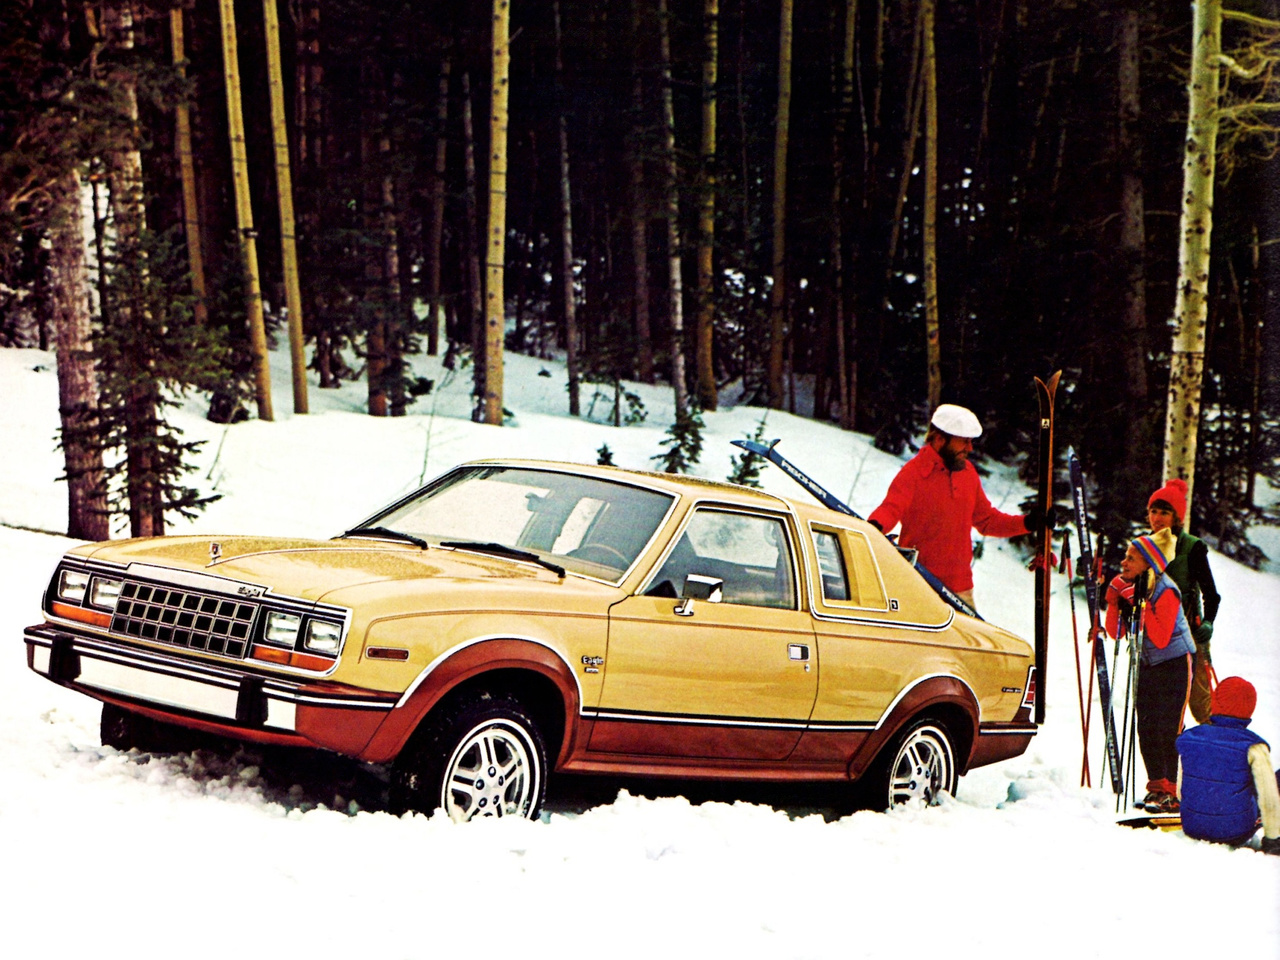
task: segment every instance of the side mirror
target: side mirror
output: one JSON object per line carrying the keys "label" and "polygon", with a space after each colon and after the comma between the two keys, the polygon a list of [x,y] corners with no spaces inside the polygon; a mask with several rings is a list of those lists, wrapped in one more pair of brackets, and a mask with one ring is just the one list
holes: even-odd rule
{"label": "side mirror", "polygon": [[720,603],[723,598],[723,579],[694,574],[688,574],[685,580],[682,592],[682,601],[675,607],[673,612],[677,615],[687,617],[694,614],[693,600],[704,600],[710,603]]}

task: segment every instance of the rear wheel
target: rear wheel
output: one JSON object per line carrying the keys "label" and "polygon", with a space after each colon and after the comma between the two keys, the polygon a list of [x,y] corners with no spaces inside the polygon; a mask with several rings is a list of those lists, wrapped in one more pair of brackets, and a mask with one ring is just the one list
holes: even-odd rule
{"label": "rear wheel", "polygon": [[944,725],[930,718],[922,718],[911,723],[895,738],[881,755],[872,783],[872,800],[881,810],[919,800],[928,805],[938,804],[944,791],[952,795],[956,792],[958,777],[954,746],[950,734]]}
{"label": "rear wheel", "polygon": [[426,813],[443,808],[452,820],[461,822],[484,816],[538,818],[545,793],[547,762],[545,744],[537,725],[519,700],[509,695],[483,693],[464,699],[428,721],[392,765],[391,805],[396,811],[415,810]]}

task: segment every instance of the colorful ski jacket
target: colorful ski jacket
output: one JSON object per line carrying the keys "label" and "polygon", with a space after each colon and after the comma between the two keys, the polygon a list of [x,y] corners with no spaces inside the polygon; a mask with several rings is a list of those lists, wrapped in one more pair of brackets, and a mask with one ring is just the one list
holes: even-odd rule
{"label": "colorful ski jacket", "polygon": [[926,444],[918,454],[903,466],[891,484],[884,500],[868,518],[888,534],[901,521],[900,546],[918,549],[919,562],[953,591],[961,592],[973,589],[972,563],[973,553],[970,529],[975,528],[985,535],[1002,538],[1015,536],[1028,532],[1022,515],[1006,514],[993,507],[984,492],[976,469],[967,461],[961,471],[951,471],[934,448]]}
{"label": "colorful ski jacket", "polygon": [[[1140,656],[1140,663],[1154,665],[1195,652],[1195,645],[1177,586],[1165,573],[1157,579],[1142,614],[1142,648]],[[1132,584],[1116,576],[1108,587],[1106,629],[1111,636],[1119,637],[1125,634],[1125,624],[1120,615],[1120,605],[1132,592]]]}
{"label": "colorful ski jacket", "polygon": [[[1250,761],[1250,749],[1259,744],[1266,746],[1266,742],[1247,728],[1249,720],[1215,714],[1208,723],[1193,727],[1178,737],[1176,743],[1180,758],[1180,789],[1182,828],[1185,834],[1194,838],[1215,841],[1237,841],[1253,834],[1260,812],[1256,779]],[[1269,751],[1264,773],[1266,778],[1275,781],[1269,769]]]}

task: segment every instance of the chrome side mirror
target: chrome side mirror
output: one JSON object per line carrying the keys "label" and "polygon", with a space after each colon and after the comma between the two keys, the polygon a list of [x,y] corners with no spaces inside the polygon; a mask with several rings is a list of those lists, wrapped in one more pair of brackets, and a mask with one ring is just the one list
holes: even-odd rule
{"label": "chrome side mirror", "polygon": [[682,600],[673,610],[676,615],[684,617],[692,616],[694,612],[693,600],[704,600],[710,603],[720,603],[723,598],[723,579],[694,574],[688,574],[685,580],[682,592]]}

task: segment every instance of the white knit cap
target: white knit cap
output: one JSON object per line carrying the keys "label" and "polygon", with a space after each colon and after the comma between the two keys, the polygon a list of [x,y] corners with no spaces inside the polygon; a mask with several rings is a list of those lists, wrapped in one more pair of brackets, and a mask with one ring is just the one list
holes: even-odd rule
{"label": "white knit cap", "polygon": [[970,410],[962,406],[951,404],[941,404],[936,408],[931,421],[932,425],[941,431],[953,436],[970,439],[979,437],[982,432],[982,427],[976,415]]}

